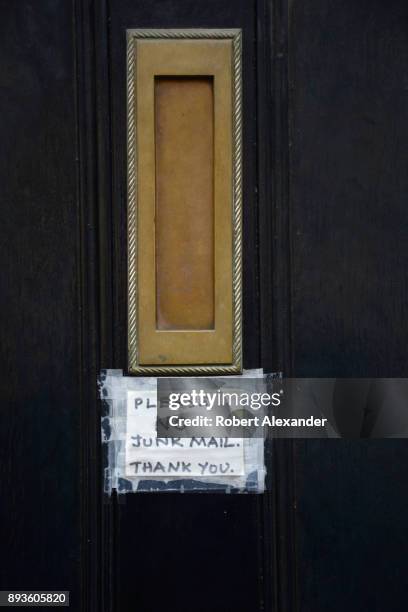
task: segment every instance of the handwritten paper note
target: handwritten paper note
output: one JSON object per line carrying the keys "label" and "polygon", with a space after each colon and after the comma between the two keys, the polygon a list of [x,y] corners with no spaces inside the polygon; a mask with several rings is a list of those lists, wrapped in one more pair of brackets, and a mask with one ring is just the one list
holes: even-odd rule
{"label": "handwritten paper note", "polygon": [[244,457],[243,440],[239,438],[202,437],[182,438],[158,438],[156,432],[157,404],[157,395],[155,391],[146,390],[127,392],[126,470],[126,477],[160,478],[164,480],[175,477],[186,478],[232,476],[244,475]]}

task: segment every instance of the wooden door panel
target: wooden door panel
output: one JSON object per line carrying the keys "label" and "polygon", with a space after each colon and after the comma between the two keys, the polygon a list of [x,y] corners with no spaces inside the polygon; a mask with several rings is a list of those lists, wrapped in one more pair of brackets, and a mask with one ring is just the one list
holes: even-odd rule
{"label": "wooden door panel", "polygon": [[[315,0],[311,3],[293,2],[290,9],[291,169],[293,353],[294,373],[298,376],[381,377],[407,377],[408,299],[407,205],[408,179],[405,148],[408,135],[408,100],[405,75],[408,60],[407,5],[403,0],[389,2],[327,2]],[[402,610],[408,606],[408,589],[400,574],[405,569],[408,541],[406,523],[408,500],[405,484],[408,474],[408,448],[405,440],[317,441],[296,441],[295,459],[297,508],[299,605],[301,610]]]}

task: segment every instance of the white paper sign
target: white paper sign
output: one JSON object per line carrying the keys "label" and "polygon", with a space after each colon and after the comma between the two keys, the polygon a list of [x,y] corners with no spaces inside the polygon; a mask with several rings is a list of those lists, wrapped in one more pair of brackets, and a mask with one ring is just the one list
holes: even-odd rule
{"label": "white paper sign", "polygon": [[239,438],[200,437],[194,438],[157,438],[156,429],[157,407],[157,393],[153,391],[127,391],[126,465],[125,472],[127,477],[160,478],[164,480],[170,478],[179,477],[184,478],[232,476],[244,475],[244,455],[243,440]]}

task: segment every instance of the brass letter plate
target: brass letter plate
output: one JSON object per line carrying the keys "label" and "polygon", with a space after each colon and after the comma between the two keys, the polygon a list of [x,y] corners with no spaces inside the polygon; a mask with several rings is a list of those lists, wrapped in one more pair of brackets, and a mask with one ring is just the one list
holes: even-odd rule
{"label": "brass letter plate", "polygon": [[149,375],[209,375],[242,372],[242,293],[241,270],[242,213],[241,74],[241,31],[236,30],[128,30],[128,93],[128,344],[130,373]]}

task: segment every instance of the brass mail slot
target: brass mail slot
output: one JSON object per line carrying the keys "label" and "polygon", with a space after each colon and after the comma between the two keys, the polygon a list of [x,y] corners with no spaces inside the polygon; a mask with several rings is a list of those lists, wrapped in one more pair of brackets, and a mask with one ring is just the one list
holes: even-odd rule
{"label": "brass mail slot", "polygon": [[138,374],[215,374],[240,372],[242,367],[242,296],[241,267],[242,197],[241,180],[241,35],[239,30],[129,30],[128,35],[128,329],[129,371]]}

